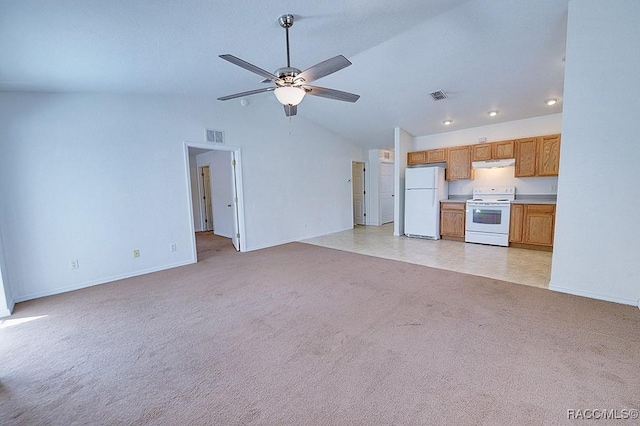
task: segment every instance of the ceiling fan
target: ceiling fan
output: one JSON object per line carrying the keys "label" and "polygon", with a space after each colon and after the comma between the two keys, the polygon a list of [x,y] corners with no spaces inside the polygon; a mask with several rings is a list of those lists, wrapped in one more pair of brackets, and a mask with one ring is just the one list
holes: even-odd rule
{"label": "ceiling fan", "polygon": [[297,106],[303,99],[306,94],[337,100],[349,102],[356,102],[360,96],[355,94],[327,88],[309,85],[312,82],[349,66],[351,62],[342,55],[336,56],[319,63],[303,71],[290,66],[289,30],[294,24],[294,15],[286,14],[280,17],[278,21],[281,27],[285,29],[286,33],[287,66],[279,69],[271,73],[243,60],[229,54],[219,55],[219,57],[238,66],[266,78],[263,82],[274,82],[274,86],[238,93],[218,98],[218,100],[223,101],[261,93],[273,91],[278,101],[284,105],[286,116],[294,116],[297,112]]}

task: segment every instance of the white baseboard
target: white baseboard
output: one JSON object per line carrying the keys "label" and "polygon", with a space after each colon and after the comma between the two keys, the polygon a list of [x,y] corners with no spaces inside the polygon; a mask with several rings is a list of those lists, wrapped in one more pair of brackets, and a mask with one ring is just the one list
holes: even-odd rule
{"label": "white baseboard", "polygon": [[601,300],[617,303],[634,306],[640,308],[640,300],[631,298],[623,297],[588,291],[581,290],[577,290],[573,288],[566,287],[550,284],[548,289],[554,291],[569,294]]}
{"label": "white baseboard", "polygon": [[193,259],[192,260],[145,270],[100,279],[81,283],[70,286],[39,292],[29,294],[21,296],[15,298],[14,302],[16,303],[48,296],[64,293],[98,285],[104,284],[124,279],[151,273],[195,263]]}

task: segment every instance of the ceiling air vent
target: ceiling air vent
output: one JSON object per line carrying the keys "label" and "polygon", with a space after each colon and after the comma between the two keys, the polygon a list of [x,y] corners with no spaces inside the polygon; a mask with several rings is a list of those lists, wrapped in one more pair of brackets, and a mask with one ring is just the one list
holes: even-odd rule
{"label": "ceiling air vent", "polygon": [[223,144],[224,142],[224,135],[222,131],[210,129],[206,129],[206,141],[212,143],[218,143]]}
{"label": "ceiling air vent", "polygon": [[442,100],[447,98],[447,96],[445,92],[441,90],[440,90],[430,93],[430,96],[434,99],[432,100],[437,101]]}

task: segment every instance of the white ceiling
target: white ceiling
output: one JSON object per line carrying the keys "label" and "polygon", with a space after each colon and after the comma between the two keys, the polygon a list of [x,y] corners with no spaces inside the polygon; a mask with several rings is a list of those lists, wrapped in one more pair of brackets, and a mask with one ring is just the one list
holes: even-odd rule
{"label": "white ceiling", "polygon": [[[0,0],[0,91],[85,91],[180,94],[217,97],[261,87],[260,77],[216,57],[227,52],[272,72],[286,64],[284,33],[276,18],[285,13],[293,13],[297,20],[290,32],[292,66],[303,69],[341,53],[352,61],[353,65],[313,84],[362,95],[356,104],[309,96],[298,107],[298,114],[367,147],[393,147],[393,128],[399,126],[417,136],[561,112],[562,102],[551,108],[543,103],[549,97],[562,98],[568,0],[399,0],[393,3],[388,0],[318,0],[233,2],[216,0]],[[273,102],[273,108],[282,108],[269,92],[248,98],[250,103]],[[443,89],[450,98],[435,103],[428,94]],[[241,109],[239,100],[229,100],[221,107]],[[486,113],[494,108],[501,112],[492,119]],[[452,118],[453,124],[445,128],[441,121]]]}

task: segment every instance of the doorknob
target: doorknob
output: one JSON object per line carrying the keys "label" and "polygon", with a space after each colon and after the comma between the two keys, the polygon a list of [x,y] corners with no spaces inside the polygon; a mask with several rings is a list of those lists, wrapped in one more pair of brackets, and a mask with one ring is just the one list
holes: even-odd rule
{"label": "doorknob", "polygon": [[231,204],[228,204],[227,207],[230,208],[231,208]]}

